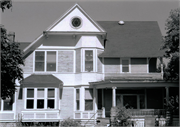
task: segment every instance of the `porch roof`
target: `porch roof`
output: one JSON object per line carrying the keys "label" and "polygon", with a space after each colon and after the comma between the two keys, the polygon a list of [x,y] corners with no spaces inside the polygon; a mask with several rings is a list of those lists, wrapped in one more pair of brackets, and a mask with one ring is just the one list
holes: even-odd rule
{"label": "porch roof", "polygon": [[110,80],[106,80],[94,82],[90,82],[88,83],[94,87],[99,88],[107,88],[118,87],[127,88],[125,87],[132,88],[139,87],[143,88],[150,87],[179,87],[179,82],[171,81],[158,80],[152,79],[114,79],[116,80],[112,79],[108,79]]}
{"label": "porch roof", "polygon": [[35,74],[33,74],[31,75],[20,82],[23,87],[47,87],[45,86],[50,87],[58,87],[64,84],[63,83],[61,80],[50,74],[45,75],[37,74],[39,75]]}

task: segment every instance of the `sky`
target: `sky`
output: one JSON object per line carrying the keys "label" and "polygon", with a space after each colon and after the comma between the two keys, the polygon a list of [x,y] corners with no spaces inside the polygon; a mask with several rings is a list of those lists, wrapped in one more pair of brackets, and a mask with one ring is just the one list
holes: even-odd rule
{"label": "sky", "polygon": [[31,42],[35,40],[39,35],[66,12],[76,3],[78,3],[94,21],[121,21],[119,20],[127,21],[157,21],[159,25],[162,35],[164,36],[166,32],[165,29],[165,22],[169,16],[170,11],[179,7],[180,3],[179,0],[13,0],[13,8],[5,11],[4,13],[0,12],[0,18],[1,24],[3,24],[8,31],[14,31],[16,36],[15,41],[20,42]]}

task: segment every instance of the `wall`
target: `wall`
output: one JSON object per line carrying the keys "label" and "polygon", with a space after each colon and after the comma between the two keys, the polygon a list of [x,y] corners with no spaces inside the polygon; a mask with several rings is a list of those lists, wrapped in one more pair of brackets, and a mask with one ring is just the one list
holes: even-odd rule
{"label": "wall", "polygon": [[73,118],[74,106],[74,88],[72,87],[63,87],[62,94],[62,98],[60,104],[61,102],[60,107],[61,107],[60,111],[61,109],[60,118],[61,118],[65,119],[69,117],[72,118]]}
{"label": "wall", "polygon": [[25,74],[26,73],[32,73],[33,71],[33,53],[31,53],[25,60],[24,65],[25,63],[25,66],[21,66]]}
{"label": "wall", "polygon": [[131,58],[131,73],[135,73],[135,72],[139,73],[139,72],[143,73],[147,73],[147,59],[145,58]]}
{"label": "wall", "polygon": [[74,57],[74,51],[58,51],[58,72],[62,73],[69,72],[73,72],[73,66],[74,68],[73,64],[74,60],[73,61]]}
{"label": "wall", "polygon": [[100,58],[98,57],[100,53],[101,54],[103,51],[101,50],[97,50],[97,68],[97,72],[102,73],[102,58]]}
{"label": "wall", "polygon": [[104,58],[104,65],[105,73],[120,73],[120,59],[118,58]]}

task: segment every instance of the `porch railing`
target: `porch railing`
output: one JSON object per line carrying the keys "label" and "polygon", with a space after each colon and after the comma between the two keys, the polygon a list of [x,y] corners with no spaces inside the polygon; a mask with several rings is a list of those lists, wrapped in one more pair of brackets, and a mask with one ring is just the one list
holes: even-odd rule
{"label": "porch railing", "polygon": [[60,110],[32,110],[28,111],[29,110],[25,111],[21,111],[22,118],[22,122],[31,121],[35,121],[37,122],[42,121],[40,122],[45,121],[49,121],[47,120],[54,121],[58,121],[60,118]]}
{"label": "porch railing", "polygon": [[96,118],[96,114],[94,117],[94,112],[90,111],[75,111],[74,114],[74,119],[89,119],[93,117],[94,118]]}
{"label": "porch railing", "polygon": [[151,115],[165,115],[166,114],[166,110],[164,109],[130,109],[130,112],[132,116],[138,116]]}

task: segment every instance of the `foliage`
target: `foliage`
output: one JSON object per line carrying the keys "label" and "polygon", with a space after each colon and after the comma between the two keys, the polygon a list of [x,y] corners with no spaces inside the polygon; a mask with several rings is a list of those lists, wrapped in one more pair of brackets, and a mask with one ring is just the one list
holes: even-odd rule
{"label": "foliage", "polygon": [[115,108],[116,115],[114,121],[115,126],[126,126],[134,124],[134,122],[130,120],[131,118],[131,113],[129,108],[128,110],[126,106],[121,106],[119,105],[113,108]]}
{"label": "foliage", "polygon": [[16,89],[15,88],[15,81],[16,79],[20,80],[23,79],[23,72],[20,66],[25,64],[24,63],[22,56],[22,53],[20,49],[19,48],[19,44],[14,42],[12,42],[8,39],[8,35],[6,33],[6,29],[2,27],[0,28],[1,30],[1,98],[3,99],[8,98],[12,98],[12,97],[14,94]]}
{"label": "foliage", "polygon": [[12,7],[12,1],[10,0],[2,0],[0,1],[1,5],[1,8],[3,12],[4,12],[4,11],[6,8],[9,9]]}
{"label": "foliage", "polygon": [[178,94],[176,97],[172,96],[169,98],[165,98],[165,104],[163,105],[165,105],[167,110],[172,110],[174,112],[178,110],[179,108],[179,99]]}
{"label": "foliage", "polygon": [[69,118],[68,119],[64,119],[66,120],[61,121],[60,126],[65,127],[69,126],[73,126],[80,127],[82,125],[80,123]]}
{"label": "foliage", "polygon": [[166,69],[165,70],[165,79],[168,80],[178,80],[179,78],[179,24],[180,8],[176,8],[178,9],[171,10],[169,18],[167,20],[165,25],[166,27],[165,29],[167,30],[166,35],[164,38],[164,43],[162,47],[165,51],[165,57],[170,59],[170,61]]}

